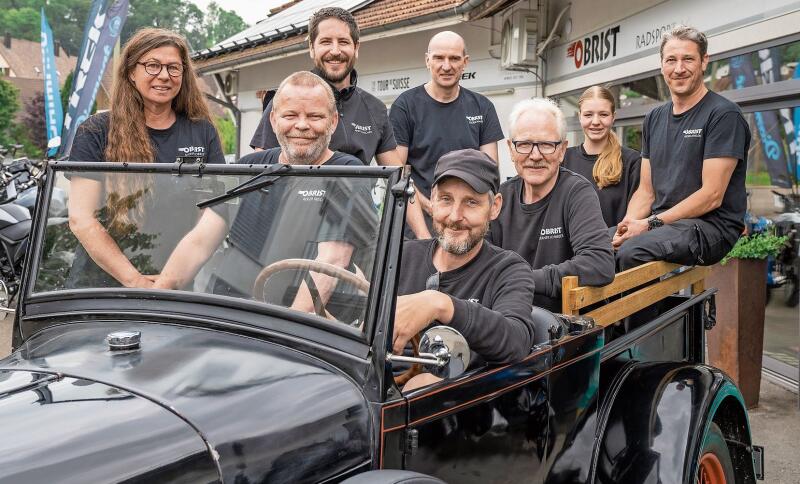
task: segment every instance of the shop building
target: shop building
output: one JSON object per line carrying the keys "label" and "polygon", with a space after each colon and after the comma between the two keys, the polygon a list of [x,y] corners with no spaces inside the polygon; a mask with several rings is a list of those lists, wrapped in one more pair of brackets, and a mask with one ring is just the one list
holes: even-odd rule
{"label": "shop building", "polygon": [[[600,84],[610,87],[618,99],[617,128],[624,145],[640,148],[642,120],[647,112],[670,96],[659,72],[659,49],[661,34],[678,24],[693,25],[708,34],[711,61],[706,73],[707,86],[741,105],[754,134],[748,164],[748,187],[751,192],[751,213],[772,216],[778,211],[770,190],[791,191],[800,170],[800,69],[800,1],[782,0],[575,0],[299,0],[273,11],[265,20],[214,47],[193,54],[201,72],[214,75],[226,94],[221,101],[234,110],[239,121],[241,154],[249,153],[249,142],[263,111],[259,93],[276,87],[288,73],[312,68],[307,49],[308,16],[322,6],[335,5],[351,10],[360,25],[362,38],[357,66],[359,86],[383,100],[387,106],[401,93],[428,80],[423,58],[429,38],[440,30],[452,30],[465,37],[470,61],[461,81],[463,86],[484,94],[494,103],[504,130],[508,135],[508,115],[516,101],[545,94],[557,100],[568,117],[570,145],[583,142],[576,114],[578,97],[589,86]],[[798,322],[797,308],[775,307],[776,317],[768,315],[765,366],[797,380]],[[500,165],[502,178],[515,175],[506,144],[500,142]]]}

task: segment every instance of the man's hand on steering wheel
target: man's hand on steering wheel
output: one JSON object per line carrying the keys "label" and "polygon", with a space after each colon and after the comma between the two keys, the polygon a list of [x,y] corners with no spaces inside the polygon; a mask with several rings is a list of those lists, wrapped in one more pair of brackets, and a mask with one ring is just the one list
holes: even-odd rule
{"label": "man's hand on steering wheel", "polygon": [[394,354],[402,354],[405,346],[411,339],[435,321],[448,325],[452,319],[454,310],[451,298],[447,295],[438,291],[428,290],[417,293],[397,297],[392,349]]}

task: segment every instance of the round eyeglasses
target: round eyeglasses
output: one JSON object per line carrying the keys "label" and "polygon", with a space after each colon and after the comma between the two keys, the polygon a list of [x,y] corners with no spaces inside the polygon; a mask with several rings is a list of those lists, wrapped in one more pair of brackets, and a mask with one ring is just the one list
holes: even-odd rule
{"label": "round eyeglasses", "polygon": [[163,68],[166,68],[167,72],[170,77],[178,77],[182,76],[184,68],[183,64],[174,63],[172,64],[162,64],[156,61],[151,61],[147,62],[136,62],[144,67],[146,73],[152,76],[157,76],[161,73]]}
{"label": "round eyeglasses", "polygon": [[542,155],[546,155],[554,153],[562,141],[541,141],[537,142],[529,141],[512,141],[512,143],[516,152],[520,154],[529,154],[533,152],[534,147],[536,147]]}

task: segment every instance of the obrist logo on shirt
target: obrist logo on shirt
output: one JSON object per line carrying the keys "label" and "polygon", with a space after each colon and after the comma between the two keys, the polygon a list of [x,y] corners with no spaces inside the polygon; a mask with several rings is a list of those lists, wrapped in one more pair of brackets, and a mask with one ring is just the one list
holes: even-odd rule
{"label": "obrist logo on shirt", "polygon": [[702,136],[702,128],[697,128],[699,129],[687,129],[683,130],[684,139],[685,138],[701,138]]}
{"label": "obrist logo on shirt", "polygon": [[358,134],[363,134],[368,135],[372,134],[372,129],[371,125],[360,125],[356,123],[351,123],[354,129],[354,132]]}
{"label": "obrist logo on shirt", "polygon": [[467,115],[466,118],[469,124],[482,124],[483,122],[483,115],[479,115],[471,116]]}
{"label": "obrist logo on shirt", "polygon": [[326,190],[320,189],[315,189],[313,190],[300,190],[296,193],[301,196],[303,201],[323,201],[325,197]]}
{"label": "obrist logo on shirt", "polygon": [[540,232],[540,240],[558,239],[564,237],[563,230],[563,226],[548,228],[542,228]]}

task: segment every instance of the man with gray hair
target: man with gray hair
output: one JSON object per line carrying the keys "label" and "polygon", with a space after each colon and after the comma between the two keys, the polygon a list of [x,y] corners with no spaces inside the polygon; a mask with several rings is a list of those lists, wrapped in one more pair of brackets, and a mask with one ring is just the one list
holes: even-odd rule
{"label": "man with gray hair", "polygon": [[598,197],[591,183],[581,176],[561,166],[567,146],[565,118],[557,105],[549,99],[535,98],[517,103],[510,116],[510,136],[508,144],[518,175],[502,184],[500,190],[504,203],[499,217],[491,223],[488,239],[497,246],[515,251],[531,264],[534,274],[535,287],[534,304],[552,311],[560,312],[561,278],[570,275],[578,276],[580,285],[599,286],[610,283],[614,277],[614,258],[607,227],[604,222]]}
{"label": "man with gray hair", "polygon": [[663,36],[660,49],[662,74],[670,91],[671,100],[647,114],[643,125],[641,173],[639,187],[630,200],[625,218],[619,224],[613,239],[619,268],[624,270],[649,261],[660,260],[686,265],[711,265],[721,260],[733,246],[743,230],[746,207],[745,175],[751,134],[738,105],[705,88],[703,74],[708,62],[707,39],[703,33],[692,27],[679,26]]}

